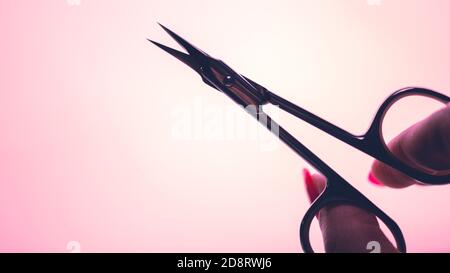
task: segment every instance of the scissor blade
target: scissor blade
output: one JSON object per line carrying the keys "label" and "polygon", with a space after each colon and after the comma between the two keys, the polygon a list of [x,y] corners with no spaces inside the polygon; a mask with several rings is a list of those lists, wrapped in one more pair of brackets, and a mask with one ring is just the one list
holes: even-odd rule
{"label": "scissor blade", "polygon": [[189,55],[179,51],[166,46],[152,40],[148,39],[148,41],[149,41],[168,53],[184,63],[196,71],[199,72],[200,67],[199,66],[195,59]]}
{"label": "scissor blade", "polygon": [[266,88],[257,83],[243,75],[240,75],[244,78],[252,85],[260,91],[268,90]]}
{"label": "scissor blade", "polygon": [[203,56],[204,57],[209,57],[209,55],[197,48],[175,33],[166,27],[159,23],[158,23],[165,31],[191,55],[193,57],[199,58]]}

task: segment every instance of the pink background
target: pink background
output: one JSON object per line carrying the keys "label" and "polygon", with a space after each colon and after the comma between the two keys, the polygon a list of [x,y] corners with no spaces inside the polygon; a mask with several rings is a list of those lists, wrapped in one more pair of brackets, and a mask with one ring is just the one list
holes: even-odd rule
{"label": "pink background", "polygon": [[[379,5],[370,5],[366,0],[318,1],[149,1],[81,0],[79,5],[70,5],[71,0],[0,0],[0,226],[0,251],[67,252],[66,246],[69,241],[78,241],[83,252],[114,251],[137,252],[300,252],[298,226],[308,204],[300,172],[307,164],[282,144],[266,152],[255,139],[202,140],[176,139],[172,133],[174,109],[192,106],[196,97],[205,105],[225,107],[231,103],[227,98],[203,84],[191,70],[146,41],[147,36],[170,46],[176,45],[157,25],[158,20],[206,51],[275,92],[354,133],[363,133],[381,101],[393,91],[411,85],[425,86],[450,95],[450,45],[450,1],[381,0]],[[378,187],[366,182],[371,159],[293,118],[280,114],[278,120],[399,223],[404,232],[410,251],[450,251],[449,187],[412,187],[405,190],[395,190]],[[412,98],[403,109],[406,113],[394,115],[387,133],[394,136],[404,118],[417,119],[421,108],[429,112],[433,105]],[[252,122],[251,117],[241,111],[238,118]],[[312,234],[313,241],[318,242],[320,233],[315,229]],[[261,130],[262,136],[277,143],[269,134]],[[207,114],[200,116],[200,120],[208,120]]]}

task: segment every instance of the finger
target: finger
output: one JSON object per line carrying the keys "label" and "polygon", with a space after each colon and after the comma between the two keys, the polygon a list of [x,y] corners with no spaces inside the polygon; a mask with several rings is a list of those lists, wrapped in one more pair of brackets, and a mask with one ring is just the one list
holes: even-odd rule
{"label": "finger", "polygon": [[[319,222],[322,233],[326,252],[341,252],[364,253],[369,252],[368,248],[369,242],[374,242],[379,243],[380,251],[389,253],[398,252],[381,230],[375,216],[359,208],[348,205],[333,205],[320,209],[318,216]],[[306,189],[311,202],[315,200],[325,188],[326,182],[326,178],[319,174],[311,175],[307,169],[303,171]]]}
{"label": "finger", "polygon": [[[311,204],[321,193],[322,193],[326,186],[326,180],[323,176],[315,177],[312,176],[308,169],[304,168],[306,169],[303,169],[303,175],[306,189],[309,200]],[[313,175],[316,176],[316,174]]]}
{"label": "finger", "polygon": [[[425,172],[439,171],[441,172],[450,170],[450,103],[446,107],[434,113],[429,117],[410,127],[392,140],[388,145],[390,151],[399,159],[409,165]],[[387,186],[395,188],[401,188],[409,186],[416,183],[414,179],[394,169],[379,161],[375,161],[372,166],[371,180],[379,182]]]}

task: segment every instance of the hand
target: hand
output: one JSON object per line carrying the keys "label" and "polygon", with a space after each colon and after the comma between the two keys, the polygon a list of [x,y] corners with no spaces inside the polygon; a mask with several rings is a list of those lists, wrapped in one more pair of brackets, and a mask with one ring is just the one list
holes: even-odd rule
{"label": "hand", "polygon": [[[450,103],[446,107],[436,112],[427,118],[410,127],[395,138],[388,145],[390,150],[398,157],[409,164],[417,167],[444,171],[450,169]],[[368,241],[378,241],[381,246],[381,252],[398,252],[379,227],[376,217],[359,208],[346,205],[338,205],[322,208],[317,215],[322,233],[326,252],[369,252],[366,248]],[[416,183],[413,179],[376,160],[372,166],[372,170],[369,176],[369,180],[376,184],[396,188],[404,188]],[[326,178],[319,174],[310,174],[306,168],[303,172],[308,195],[311,202],[316,199],[326,186]]]}

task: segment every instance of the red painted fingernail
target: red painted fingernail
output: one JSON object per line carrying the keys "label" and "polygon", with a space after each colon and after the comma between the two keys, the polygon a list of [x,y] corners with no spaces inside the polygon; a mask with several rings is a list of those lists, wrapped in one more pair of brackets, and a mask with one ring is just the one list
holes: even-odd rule
{"label": "red painted fingernail", "polygon": [[320,193],[316,187],[316,185],[315,185],[312,177],[308,169],[304,168],[306,169],[303,169],[303,175],[306,188],[307,192],[310,202],[312,202],[318,197]]}
{"label": "red painted fingernail", "polygon": [[384,186],[384,184],[379,180],[371,173],[369,173],[368,180],[373,184],[379,186]]}

